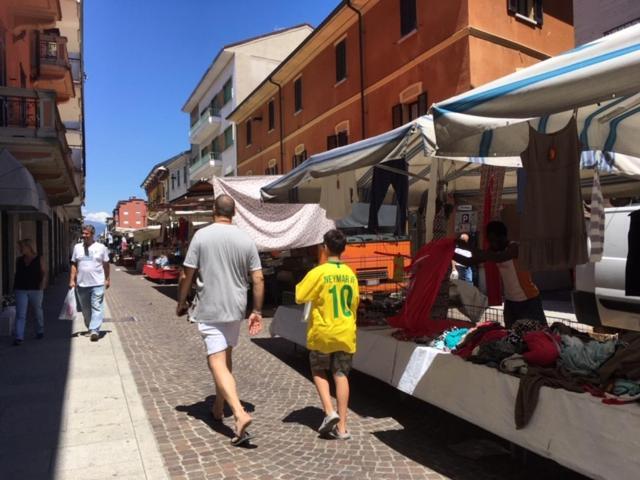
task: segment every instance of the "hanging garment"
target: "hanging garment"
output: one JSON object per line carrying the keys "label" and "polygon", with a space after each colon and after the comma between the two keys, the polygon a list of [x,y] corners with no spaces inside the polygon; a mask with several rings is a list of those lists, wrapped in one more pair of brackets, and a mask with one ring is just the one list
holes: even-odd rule
{"label": "hanging garment", "polygon": [[521,156],[527,177],[525,192],[524,213],[521,217],[520,250],[520,260],[530,271],[538,271],[568,269],[588,262],[587,236],[582,207],[579,170],[580,160],[580,147],[577,134],[576,121],[573,117],[564,128],[552,134],[542,134],[529,127],[529,145]]}
{"label": "hanging garment", "polygon": [[178,236],[177,236],[179,241],[187,241],[188,239],[188,223],[186,219],[181,217],[179,220],[178,224]]}
{"label": "hanging garment", "polygon": [[630,214],[630,226],[628,234],[628,252],[625,275],[625,296],[640,296],[640,210],[636,210]]}
{"label": "hanging garment", "polygon": [[[483,223],[484,245],[488,245],[488,241],[486,233],[486,227],[491,220],[498,218],[496,206],[499,204],[499,192],[501,194],[504,181],[504,169],[499,169],[496,167],[483,166],[482,169],[481,187],[485,193],[483,209]],[[494,262],[485,262],[484,266],[485,274],[485,282],[489,306],[502,305],[502,300],[500,278],[500,274],[498,268]]]}
{"label": "hanging garment", "polygon": [[321,196],[319,204],[326,212],[326,218],[334,220],[340,220],[346,218],[351,214],[353,205],[357,200],[357,185],[355,171],[350,171],[323,178],[321,182]]}
{"label": "hanging garment", "polygon": [[589,226],[590,252],[589,257],[590,262],[598,262],[602,259],[604,243],[605,223],[604,201],[600,183],[599,171],[595,169],[594,174],[591,196],[590,215]]}
{"label": "hanging garment", "polygon": [[[395,235],[406,235],[406,229],[408,198],[408,192],[409,188],[408,177],[405,175],[374,167],[371,189],[371,195],[369,211],[369,219],[368,226],[369,230],[376,232],[378,229],[378,214],[388,190],[389,186],[393,186],[397,200],[398,206],[396,217],[396,222]],[[407,165],[405,159],[391,160],[383,164],[398,170],[407,171]]]}
{"label": "hanging garment", "polygon": [[518,168],[516,173],[517,177],[517,192],[516,209],[518,214],[522,215],[524,211],[525,199],[526,177],[526,171],[522,168]]}
{"label": "hanging garment", "polygon": [[431,317],[431,311],[442,281],[450,267],[455,247],[455,239],[449,238],[433,241],[421,248],[408,269],[412,272],[406,301],[398,315],[389,319],[389,325],[395,328],[400,328],[413,336],[419,336],[431,331],[429,324]]}

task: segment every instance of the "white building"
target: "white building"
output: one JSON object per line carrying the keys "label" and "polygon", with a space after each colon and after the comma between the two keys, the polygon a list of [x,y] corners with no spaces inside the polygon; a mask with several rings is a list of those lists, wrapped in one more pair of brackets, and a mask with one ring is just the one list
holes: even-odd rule
{"label": "white building", "polygon": [[167,185],[166,189],[167,195],[167,200],[170,202],[186,194],[190,184],[189,175],[189,165],[190,151],[185,151],[171,158],[165,165],[168,171],[168,174],[166,179]]}
{"label": "white building", "polygon": [[181,110],[190,115],[189,139],[192,146],[190,160],[190,179],[192,184],[201,179],[210,179],[213,175],[222,176],[235,175],[237,164],[235,141],[235,125],[225,119],[311,32],[312,28],[308,25],[301,25],[229,45],[222,48],[199,82]]}
{"label": "white building", "polygon": [[574,0],[574,21],[576,45],[581,45],[637,23],[640,23],[640,0]]}

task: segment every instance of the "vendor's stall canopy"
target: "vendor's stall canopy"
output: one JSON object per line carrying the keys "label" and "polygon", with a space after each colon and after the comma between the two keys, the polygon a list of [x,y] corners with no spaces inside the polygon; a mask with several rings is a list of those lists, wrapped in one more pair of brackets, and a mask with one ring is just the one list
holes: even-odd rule
{"label": "vendor's stall canopy", "polygon": [[177,222],[181,217],[191,222],[211,222],[213,219],[213,210],[181,210],[166,209],[158,211],[150,211],[148,214],[148,220],[159,223],[166,223]]}
{"label": "vendor's stall canopy", "polygon": [[290,192],[297,189],[296,201],[303,203],[318,203],[322,179],[355,169],[359,190],[366,192],[371,183],[373,165],[386,169],[385,162],[401,158],[407,159],[409,180],[409,206],[423,206],[424,202],[433,159],[437,157],[441,172],[437,180],[446,184],[449,192],[474,195],[480,187],[479,165],[493,165],[507,168],[504,196],[515,198],[516,186],[515,170],[521,167],[520,154],[528,144],[530,125],[544,132],[556,131],[565,126],[576,110],[581,142],[583,146],[582,165],[583,192],[588,195],[591,185],[592,169],[597,167],[606,174],[601,179],[604,191],[610,195],[631,193],[638,190],[638,182],[616,176],[620,173],[640,179],[640,98],[640,24],[553,58],[431,107],[434,116],[427,115],[396,129],[380,135],[312,156],[292,171],[262,188],[263,200],[277,203],[288,203],[292,198]]}
{"label": "vendor's stall canopy", "polygon": [[0,153],[0,205],[3,209],[32,210],[40,210],[42,200],[35,181],[29,171],[4,148]]}
{"label": "vendor's stall canopy", "polygon": [[585,151],[582,156],[582,168],[598,168],[602,171],[640,177],[640,58],[640,25],[636,25],[537,64],[445,101],[432,106],[438,155],[460,157],[499,157],[519,155],[528,145],[530,126],[546,133],[556,131],[565,126],[572,115],[576,115],[580,140]]}
{"label": "vendor's stall canopy", "polygon": [[133,235],[134,241],[139,242],[143,242],[153,240],[160,238],[161,232],[161,225],[153,225],[138,229],[133,231]]}

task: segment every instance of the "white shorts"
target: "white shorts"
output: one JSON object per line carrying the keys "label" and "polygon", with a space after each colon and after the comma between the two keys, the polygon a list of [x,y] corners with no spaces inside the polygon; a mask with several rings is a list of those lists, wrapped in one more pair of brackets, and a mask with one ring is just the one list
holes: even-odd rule
{"label": "white shorts", "polygon": [[207,350],[207,354],[210,355],[224,351],[229,347],[233,347],[237,346],[239,339],[240,329],[242,321],[232,321],[234,322],[214,323],[198,323],[198,328],[203,338]]}

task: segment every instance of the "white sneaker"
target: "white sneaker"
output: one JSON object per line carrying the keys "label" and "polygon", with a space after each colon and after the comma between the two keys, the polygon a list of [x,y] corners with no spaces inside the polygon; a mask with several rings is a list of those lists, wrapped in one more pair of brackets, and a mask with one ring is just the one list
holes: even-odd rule
{"label": "white sneaker", "polygon": [[330,413],[332,414],[326,416],[318,430],[318,432],[322,435],[330,433],[335,427],[338,423],[340,419],[339,415],[335,412]]}
{"label": "white sneaker", "polygon": [[330,437],[339,440],[348,440],[352,438],[350,432],[340,433],[337,428],[334,428],[329,434]]}

